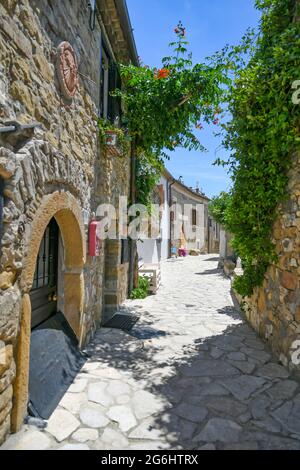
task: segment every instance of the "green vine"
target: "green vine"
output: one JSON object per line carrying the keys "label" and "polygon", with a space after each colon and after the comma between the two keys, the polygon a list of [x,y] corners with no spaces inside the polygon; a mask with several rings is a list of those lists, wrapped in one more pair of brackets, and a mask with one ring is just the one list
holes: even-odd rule
{"label": "green vine", "polygon": [[114,96],[121,97],[126,112],[122,121],[137,144],[138,151],[137,182],[138,200],[149,205],[151,194],[161,171],[163,158],[169,158],[168,151],[173,151],[177,147],[182,147],[191,150],[205,150],[199,139],[199,130],[203,129],[203,124],[212,122],[216,125],[220,124],[218,115],[222,112],[220,105],[224,96],[224,85],[229,83],[226,72],[222,63],[213,66],[208,63],[193,64],[192,54],[187,51],[186,31],[180,22],[175,29],[176,40],[169,45],[173,50],[171,55],[162,59],[162,68],[151,68],[147,66],[119,65],[120,74],[122,79],[122,89],[114,91]]}
{"label": "green vine", "polygon": [[[227,60],[235,64],[237,76],[234,83],[229,88],[229,108],[232,118],[228,124],[224,125],[225,133],[224,145],[232,152],[228,162],[233,182],[230,200],[225,212],[226,228],[234,234],[233,247],[243,261],[244,275],[235,279],[235,288],[243,296],[251,296],[254,288],[262,285],[267,267],[272,263],[277,261],[274,244],[272,242],[272,230],[276,215],[277,205],[285,199],[288,179],[287,173],[291,165],[293,153],[299,149],[299,128],[300,106],[292,103],[292,83],[300,77],[300,22],[295,20],[297,7],[299,12],[299,3],[295,0],[256,0],[256,7],[262,11],[262,17],[259,34],[244,48],[233,50],[227,55]],[[246,51],[251,56],[247,66],[241,67],[237,64],[239,54]]]}
{"label": "green vine", "polygon": [[229,205],[231,197],[229,193],[223,192],[221,192],[219,196],[216,196],[212,198],[210,202],[208,207],[210,215],[214,218],[215,221],[224,226],[226,226],[226,211]]}
{"label": "green vine", "polygon": [[155,187],[158,183],[163,170],[163,162],[159,160],[151,154],[146,156],[140,149],[138,152],[138,157],[136,163],[136,201],[138,204],[142,204],[148,208],[148,212],[151,213],[152,207],[152,198],[153,192]]}

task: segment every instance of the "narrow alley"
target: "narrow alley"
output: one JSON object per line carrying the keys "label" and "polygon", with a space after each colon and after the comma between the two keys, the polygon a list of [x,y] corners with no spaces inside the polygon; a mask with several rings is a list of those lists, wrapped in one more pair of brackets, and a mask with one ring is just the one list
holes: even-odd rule
{"label": "narrow alley", "polygon": [[1,449],[98,449],[200,449],[300,449],[300,384],[272,355],[268,348],[245,322],[233,305],[230,293],[230,281],[217,269],[218,259],[213,255],[203,255],[199,257],[172,259],[162,263],[162,286],[157,295],[141,301],[126,301],[123,309],[140,314],[140,319],[130,334],[111,329],[101,329],[86,350],[89,358],[50,419],[45,431],[25,424],[19,433],[9,437]]}

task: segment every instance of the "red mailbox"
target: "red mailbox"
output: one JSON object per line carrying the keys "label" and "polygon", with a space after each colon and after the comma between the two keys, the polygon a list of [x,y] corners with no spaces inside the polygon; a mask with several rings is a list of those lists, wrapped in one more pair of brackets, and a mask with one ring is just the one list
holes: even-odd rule
{"label": "red mailbox", "polygon": [[91,256],[96,257],[100,255],[101,245],[101,240],[99,237],[98,239],[97,230],[99,222],[95,221],[90,222],[89,231],[89,256]]}

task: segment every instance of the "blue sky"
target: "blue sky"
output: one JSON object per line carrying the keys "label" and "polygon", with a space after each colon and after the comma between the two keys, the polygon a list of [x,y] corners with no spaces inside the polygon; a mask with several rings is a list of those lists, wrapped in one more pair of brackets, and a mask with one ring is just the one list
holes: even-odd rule
{"label": "blue sky", "polygon": [[[201,62],[206,57],[221,49],[226,44],[237,44],[248,27],[258,26],[259,18],[259,13],[254,7],[254,0],[127,0],[127,2],[139,55],[144,63],[150,66],[161,66],[161,58],[169,54],[168,44],[175,38],[173,31],[180,19],[187,28],[187,36],[193,56],[194,62]],[[207,148],[208,153],[189,152],[182,149],[178,149],[170,154],[171,160],[166,163],[166,168],[177,178],[182,175],[186,185],[195,187],[197,182],[207,195],[210,197],[230,188],[230,180],[224,168],[211,166],[216,157],[227,157],[224,149],[220,148],[220,140],[214,136],[215,126],[214,130],[206,125],[199,136],[203,145]]]}

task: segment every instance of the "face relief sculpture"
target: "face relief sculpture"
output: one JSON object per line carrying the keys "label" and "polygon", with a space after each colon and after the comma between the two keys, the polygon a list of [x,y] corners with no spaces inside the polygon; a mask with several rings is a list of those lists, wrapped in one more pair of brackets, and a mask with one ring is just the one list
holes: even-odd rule
{"label": "face relief sculpture", "polygon": [[59,53],[58,58],[58,68],[57,66],[59,80],[63,96],[69,100],[73,98],[77,90],[78,82],[78,69],[76,56],[74,50],[71,45],[67,42],[62,42],[58,48]]}

